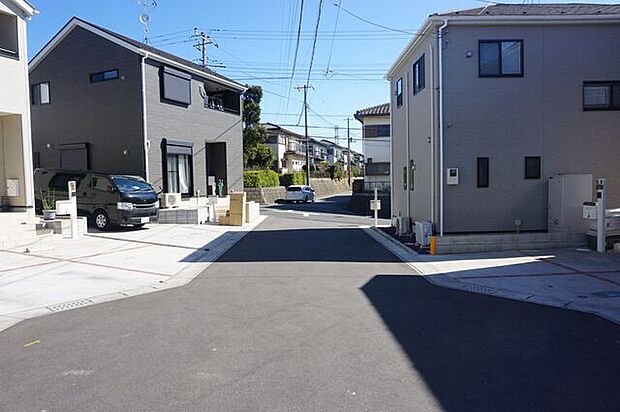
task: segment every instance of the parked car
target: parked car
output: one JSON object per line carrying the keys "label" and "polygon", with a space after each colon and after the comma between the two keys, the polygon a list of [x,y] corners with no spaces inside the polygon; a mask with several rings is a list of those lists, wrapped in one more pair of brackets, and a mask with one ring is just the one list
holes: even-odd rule
{"label": "parked car", "polygon": [[299,201],[308,202],[308,201],[315,202],[315,191],[309,186],[296,185],[292,185],[287,188],[285,199],[287,201]]}
{"label": "parked car", "polygon": [[100,230],[107,230],[112,225],[132,225],[140,228],[150,221],[158,219],[159,206],[158,195],[151,185],[139,176],[105,174],[88,171],[76,171],[37,169],[34,174],[35,194],[35,208],[37,213],[41,213],[42,205],[41,197],[52,193],[56,200],[63,200],[68,198],[68,182],[72,180],[76,181],[76,188],[78,215],[85,216]]}

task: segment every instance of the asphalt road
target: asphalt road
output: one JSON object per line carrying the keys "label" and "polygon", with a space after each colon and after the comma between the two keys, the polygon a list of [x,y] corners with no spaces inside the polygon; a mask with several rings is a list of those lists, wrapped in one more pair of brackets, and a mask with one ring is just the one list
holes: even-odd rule
{"label": "asphalt road", "polygon": [[435,287],[416,275],[358,228],[371,219],[336,213],[345,206],[342,198],[310,205],[281,205],[265,211],[271,216],[188,286],[29,320],[0,333],[0,410],[13,411],[157,410],[270,410],[589,410],[620,410],[620,327],[595,316]]}

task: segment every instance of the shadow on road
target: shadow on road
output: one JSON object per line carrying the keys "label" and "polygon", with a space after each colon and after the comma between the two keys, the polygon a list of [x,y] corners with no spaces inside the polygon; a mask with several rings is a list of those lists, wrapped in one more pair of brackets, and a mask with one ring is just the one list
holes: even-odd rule
{"label": "shadow on road", "polygon": [[419,276],[377,275],[361,288],[395,338],[443,407],[450,410],[620,410],[620,397],[616,385],[620,380],[620,328],[612,323],[590,315],[435,287]]}
{"label": "shadow on road", "polygon": [[[393,254],[383,248],[378,248],[376,242],[361,229],[355,228],[316,228],[318,229],[270,230],[257,230],[247,233],[234,248],[229,250],[219,258],[217,262],[292,262],[296,261],[315,262],[401,262]],[[207,261],[211,258],[204,255],[199,251],[191,254],[181,261],[186,262],[196,262]],[[372,253],[367,252],[372,249]]]}
{"label": "shadow on road", "polygon": [[304,212],[330,213],[343,215],[360,216],[367,216],[363,214],[356,213],[349,209],[349,203],[351,198],[351,194],[342,194],[318,199],[316,203],[295,203],[283,202],[273,205],[266,206],[264,210],[281,210],[288,211],[288,210]]}

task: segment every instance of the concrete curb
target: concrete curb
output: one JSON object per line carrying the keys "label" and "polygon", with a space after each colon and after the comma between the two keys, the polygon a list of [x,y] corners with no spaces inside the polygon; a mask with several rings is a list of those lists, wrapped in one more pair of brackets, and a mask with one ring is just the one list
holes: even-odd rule
{"label": "concrete curb", "polygon": [[24,320],[42,316],[66,311],[141,295],[175,288],[186,285],[192,281],[245,236],[266,220],[267,216],[262,214],[257,220],[247,226],[247,230],[230,232],[225,233],[213,241],[208,250],[204,250],[194,256],[195,262],[191,262],[184,268],[163,282],[154,285],[100,295],[86,297],[70,302],[61,302],[57,305],[66,304],[72,307],[62,310],[52,310],[50,305],[4,315],[0,315],[0,333]]}
{"label": "concrete curb", "polygon": [[433,258],[427,255],[420,255],[379,229],[372,227],[361,227],[367,234],[397,257],[408,266],[416,273],[421,276],[430,283],[436,286],[467,292],[474,293],[538,304],[558,308],[597,315],[616,324],[620,324],[620,311],[603,311],[581,306],[569,306],[572,302],[568,302],[554,298],[543,296],[527,294],[506,289],[499,289],[481,286],[456,280],[434,268],[432,272],[427,271],[425,272],[415,266],[415,261],[429,263]]}

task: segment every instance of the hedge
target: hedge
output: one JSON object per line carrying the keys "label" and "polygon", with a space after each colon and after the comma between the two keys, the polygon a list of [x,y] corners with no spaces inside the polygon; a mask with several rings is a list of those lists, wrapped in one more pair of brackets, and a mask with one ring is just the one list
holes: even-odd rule
{"label": "hedge", "polygon": [[306,182],[305,172],[292,172],[290,173],[286,173],[280,176],[279,181],[281,186],[285,186],[287,187],[291,185],[304,185]]}
{"label": "hedge", "polygon": [[275,187],[280,185],[279,177],[278,173],[272,170],[252,170],[250,171],[244,171],[244,186],[247,188]]}

